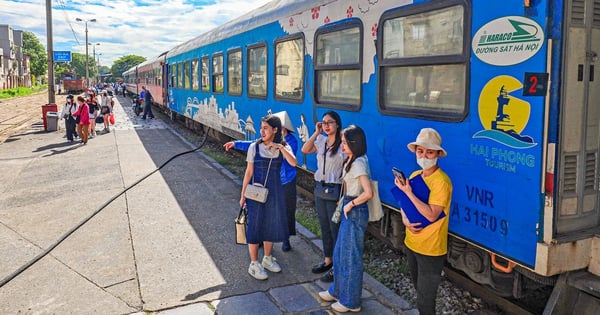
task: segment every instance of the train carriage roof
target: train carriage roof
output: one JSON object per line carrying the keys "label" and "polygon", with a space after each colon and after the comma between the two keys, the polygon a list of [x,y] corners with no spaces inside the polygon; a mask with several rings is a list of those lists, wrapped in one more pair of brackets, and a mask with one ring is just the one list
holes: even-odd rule
{"label": "train carriage roof", "polygon": [[255,28],[277,20],[282,17],[292,15],[297,12],[301,12],[307,9],[319,6],[328,3],[338,1],[336,0],[274,0],[252,11],[226,23],[214,29],[196,37],[171,49],[167,54],[167,58],[173,57],[201,46],[216,42],[232,36]]}

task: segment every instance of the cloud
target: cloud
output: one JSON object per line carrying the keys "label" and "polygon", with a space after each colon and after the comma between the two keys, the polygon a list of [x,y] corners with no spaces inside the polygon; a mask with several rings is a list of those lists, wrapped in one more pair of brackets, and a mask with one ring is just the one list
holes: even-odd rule
{"label": "cloud", "polygon": [[[243,14],[261,6],[270,0],[177,0],[171,1],[155,0],[122,0],[100,1],[74,0],[52,0],[53,49],[57,51],[70,51],[85,54],[85,22],[76,22],[76,17],[89,21],[96,18],[96,22],[88,22],[88,43],[101,43],[94,46],[98,58],[99,54],[101,65],[111,65],[114,60],[126,55],[133,54],[151,58],[179,44],[189,40]],[[36,35],[42,44],[46,47],[46,0],[0,0],[0,21],[18,30],[30,31]],[[93,47],[89,46],[89,55],[93,54]]]}

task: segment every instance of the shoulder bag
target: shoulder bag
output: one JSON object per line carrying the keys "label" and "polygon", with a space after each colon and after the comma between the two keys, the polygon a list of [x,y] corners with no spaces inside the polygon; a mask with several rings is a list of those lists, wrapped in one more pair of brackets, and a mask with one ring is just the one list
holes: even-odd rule
{"label": "shoulder bag", "polygon": [[[248,185],[247,185],[246,189],[244,193],[244,197],[261,203],[265,203],[267,199],[268,195],[268,189],[266,186],[270,169],[272,157],[269,162],[264,184],[256,183],[255,184],[253,175],[253,183]],[[258,144],[256,144],[256,153],[254,154],[259,154],[258,149]]]}

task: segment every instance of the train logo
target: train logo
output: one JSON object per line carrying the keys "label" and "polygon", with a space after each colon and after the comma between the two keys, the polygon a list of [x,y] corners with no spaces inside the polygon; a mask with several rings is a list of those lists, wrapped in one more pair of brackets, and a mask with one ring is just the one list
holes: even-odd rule
{"label": "train logo", "polygon": [[481,122],[484,129],[475,133],[472,138],[486,138],[505,145],[512,148],[524,149],[533,147],[537,145],[533,138],[522,133],[529,122],[531,107],[530,103],[515,96],[516,92],[522,90],[523,86],[519,80],[510,76],[503,75],[494,78],[487,83],[482,90],[479,99],[478,110]]}
{"label": "train logo", "polygon": [[527,60],[535,55],[542,48],[544,41],[544,36],[543,29],[539,24],[532,20],[524,17],[514,16],[504,17],[491,21],[480,28],[473,37],[472,44],[472,48],[475,55],[482,61],[491,65],[503,66],[514,65]]}

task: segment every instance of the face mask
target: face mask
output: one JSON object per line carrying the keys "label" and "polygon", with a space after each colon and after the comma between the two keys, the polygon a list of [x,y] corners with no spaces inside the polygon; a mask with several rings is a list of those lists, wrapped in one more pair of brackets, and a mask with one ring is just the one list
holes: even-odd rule
{"label": "face mask", "polygon": [[432,159],[422,158],[417,158],[417,164],[424,170],[426,170],[436,165],[437,163],[438,158],[437,157]]}

